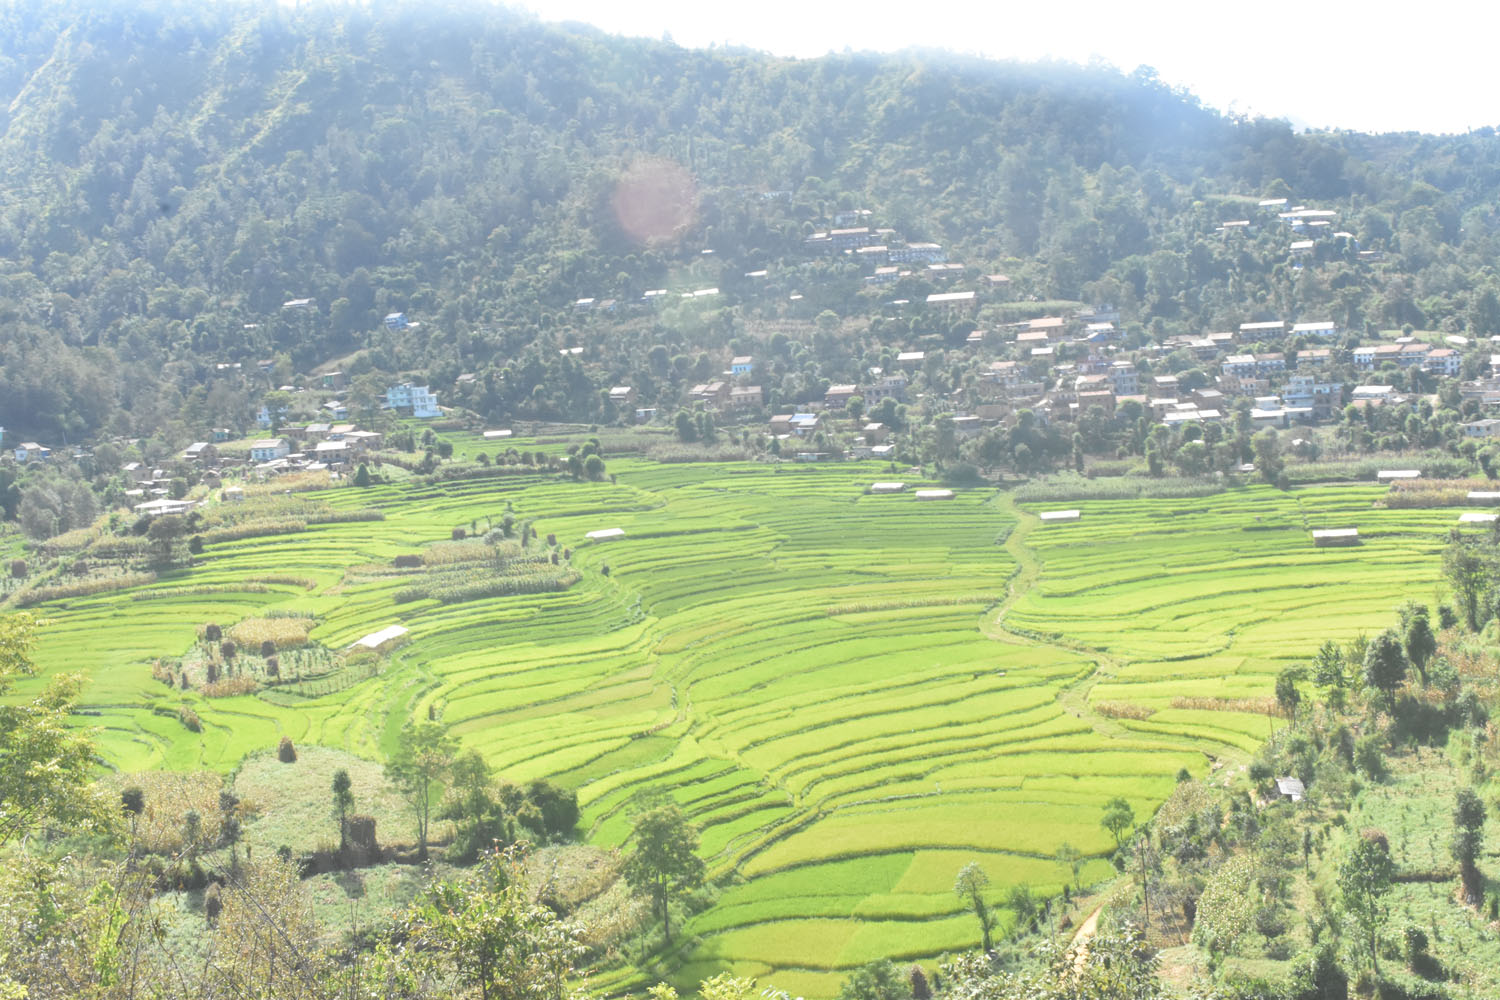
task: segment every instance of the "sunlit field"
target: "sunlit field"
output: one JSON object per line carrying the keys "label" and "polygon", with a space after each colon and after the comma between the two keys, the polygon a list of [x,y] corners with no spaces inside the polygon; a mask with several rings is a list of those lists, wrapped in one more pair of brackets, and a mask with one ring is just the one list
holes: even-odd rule
{"label": "sunlit field", "polygon": [[[1276,670],[1308,658],[1321,640],[1384,628],[1402,598],[1433,600],[1437,558],[1456,512],[1374,508],[1384,489],[1353,485],[1281,492],[1258,486],[1200,499],[1081,502],[1079,522],[1041,527],[1036,503],[1016,506],[994,489],[957,490],[951,500],[921,502],[912,494],[924,482],[877,465],[665,464],[613,458],[614,482],[578,483],[522,472],[429,486],[400,484],[318,491],[318,500],[344,508],[378,508],[385,520],[309,525],[302,531],[209,544],[194,566],[142,587],[46,605],[38,660],[46,673],[76,669],[90,676],[85,701],[105,759],[118,768],[233,768],[248,752],[272,749],[282,735],[381,759],[405,719],[437,717],[514,781],[546,777],[578,789],[587,839],[604,847],[626,843],[633,800],[646,789],[669,793],[702,828],[702,850],[724,885],[717,904],[685,925],[682,984],[726,968],[807,996],[830,996],[850,969],[878,957],[925,959],[978,944],[978,924],[951,891],[959,867],[978,859],[995,883],[1057,893],[1072,874],[1053,857],[1064,841],[1091,855],[1083,878],[1104,874],[1112,839],[1098,824],[1103,801],[1122,794],[1143,818],[1169,793],[1180,769],[1200,777],[1243,757],[1275,722],[1243,702],[1268,696]],[[363,668],[304,678],[291,674],[253,694],[209,699],[153,680],[152,661],[188,652],[200,627],[291,611],[315,616],[308,641],[334,651],[393,623],[410,629],[409,642]],[[579,575],[567,590],[465,600],[411,599],[393,560],[432,552],[459,528],[480,535],[506,518],[535,532],[525,552],[557,552]],[[1358,526],[1359,547],[1315,549],[1310,528]],[[626,968],[600,977],[600,987],[632,985],[640,974]],[[906,479],[906,492],[871,495],[872,481]],[[203,720],[198,733],[178,721],[183,704]],[[588,533],[615,527],[625,536],[597,542]]]}

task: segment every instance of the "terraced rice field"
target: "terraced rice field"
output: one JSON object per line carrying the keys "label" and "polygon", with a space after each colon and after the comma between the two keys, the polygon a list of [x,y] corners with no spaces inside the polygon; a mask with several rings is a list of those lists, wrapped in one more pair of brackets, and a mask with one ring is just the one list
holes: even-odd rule
{"label": "terraced rice field", "polygon": [[[1206,775],[1213,756],[1235,758],[1266,733],[1266,717],[1171,707],[1175,696],[1264,696],[1273,673],[1330,635],[1383,627],[1403,597],[1432,598],[1435,560],[1454,512],[1370,509],[1382,490],[1362,485],[1281,493],[1256,487],[1202,500],[1080,503],[1081,521],[1048,528],[992,490],[959,492],[953,501],[918,503],[910,493],[870,496],[868,483],[891,477],[878,466],[665,465],[616,458],[617,483],[565,483],[533,476],[320,493],[334,505],[381,507],[386,521],[312,526],[299,534],[213,544],[194,568],[144,588],[50,605],[38,659],[46,670],[85,669],[105,757],[123,767],[232,767],[247,750],[272,747],[282,734],[379,758],[406,717],[434,712],[513,780],[546,776],[578,788],[590,840],[606,846],[625,842],[632,797],[648,787],[667,790],[699,824],[713,874],[734,876],[717,905],[688,923],[681,983],[727,968],[811,997],[831,996],[849,969],[877,957],[925,958],[978,944],[977,925],[951,892],[957,869],[977,858],[996,882],[1057,891],[1069,874],[1051,858],[1064,840],[1095,856],[1085,875],[1103,873],[1110,839],[1097,823],[1104,800],[1124,794],[1143,816],[1166,796],[1180,768]],[[374,681],[205,701],[151,680],[150,659],[184,652],[203,621],[230,623],[279,607],[316,614],[312,639],[336,648],[392,623],[408,626],[412,637]],[[362,571],[507,510],[570,547],[584,579],[568,591],[449,604],[393,601],[399,581]],[[1313,550],[1307,528],[1358,524],[1363,547]],[[1155,710],[1144,720],[1103,718],[1090,706],[1108,699]],[[185,700],[203,717],[203,733],[188,733],[175,718]],[[600,976],[599,987],[629,986],[638,975],[628,969]],[[621,527],[624,539],[590,542],[588,532]]]}
{"label": "terraced rice field", "polygon": [[[1248,750],[1268,731],[1266,717],[1171,707],[1178,698],[1254,698],[1268,694],[1276,671],[1309,659],[1322,640],[1377,632],[1392,624],[1394,606],[1407,598],[1433,603],[1440,597],[1439,556],[1457,516],[1453,510],[1375,508],[1386,487],[1353,484],[1286,492],[1258,486],[1204,499],[1078,503],[1083,518],[1075,524],[1039,529],[1026,540],[1042,566],[1039,584],[1020,597],[1006,618],[1009,627],[1098,649],[1113,665],[1089,691],[1090,701],[1131,703],[1156,710],[1147,721],[1120,720],[1129,729],[1154,732],[1166,727]],[[1316,549],[1309,540],[1311,529],[1358,527],[1361,545]]]}

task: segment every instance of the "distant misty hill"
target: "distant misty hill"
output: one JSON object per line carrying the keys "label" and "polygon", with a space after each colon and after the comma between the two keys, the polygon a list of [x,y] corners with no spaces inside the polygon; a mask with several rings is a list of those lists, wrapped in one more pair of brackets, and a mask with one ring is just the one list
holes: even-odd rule
{"label": "distant misty hill", "polygon": [[[1267,191],[1339,206],[1367,244],[1387,243],[1413,286],[1401,294],[1426,318],[1461,312],[1468,292],[1453,275],[1422,283],[1418,274],[1489,257],[1498,148],[1494,137],[1295,135],[1284,122],[1230,120],[1143,73],[993,63],[928,54],[788,60],[727,50],[699,51],[541,23],[500,10],[394,4],[376,9],[234,4],[112,6],[76,3],[10,5],[0,18],[0,424],[29,439],[177,432],[238,418],[267,386],[219,375],[218,365],[283,356],[297,372],[362,349],[365,365],[446,385],[466,371],[488,388],[472,404],[484,413],[598,418],[600,388],[627,379],[652,337],[611,352],[614,370],[520,372],[541,340],[569,332],[575,298],[635,300],[646,290],[691,283],[725,290],[716,312],[675,323],[683,349],[740,334],[748,306],[734,284],[756,268],[844,316],[868,307],[830,282],[776,278],[806,263],[802,240],[842,210],[864,208],[904,239],[935,241],[975,268],[1006,268],[1026,296],[1125,302],[1127,318],[1190,328],[1280,305],[1268,251],[1228,261],[1201,240]],[[682,168],[692,209],[650,241],[621,222],[620,179],[656,164]],[[782,294],[753,305],[762,319],[797,308]],[[1386,287],[1363,282],[1360,308],[1379,309]],[[422,322],[392,334],[381,320],[394,310]]]}

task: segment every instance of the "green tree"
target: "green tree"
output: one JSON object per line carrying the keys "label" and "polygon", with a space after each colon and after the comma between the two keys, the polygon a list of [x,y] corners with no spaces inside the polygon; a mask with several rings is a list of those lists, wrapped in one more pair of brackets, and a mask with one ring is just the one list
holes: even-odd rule
{"label": "green tree", "polygon": [[1407,663],[1402,646],[1394,631],[1387,629],[1374,639],[1367,648],[1364,661],[1364,677],[1365,685],[1380,692],[1387,708],[1394,706],[1394,694],[1406,678]]}
{"label": "green tree", "polygon": [[670,903],[674,895],[703,885],[706,866],[697,855],[698,833],[675,803],[668,802],[649,809],[636,816],[632,834],[634,846],[624,865],[624,876],[633,890],[649,892],[654,913],[663,920],[665,939],[670,943]]}
{"label": "green tree", "polygon": [[[0,704],[0,848],[28,832],[39,822],[47,819],[84,827],[107,823],[111,812],[92,786],[94,763],[92,742],[88,733],[68,724],[82,681],[77,675],[63,675],[53,678],[41,693],[14,703]],[[30,657],[37,622],[28,614],[0,617],[0,697],[8,695],[17,679],[35,673]]]}
{"label": "green tree", "polygon": [[1436,651],[1437,642],[1430,625],[1428,607],[1419,604],[1411,607],[1408,614],[1404,615],[1403,645],[1405,654],[1420,676],[1423,687],[1427,687],[1428,679],[1426,664]]}
{"label": "green tree", "polygon": [[403,924],[413,947],[408,952],[452,975],[464,988],[463,996],[477,995],[484,1000],[558,1000],[568,995],[568,985],[582,951],[579,926],[564,921],[536,899],[527,884],[521,863],[511,855],[489,854],[473,879],[440,884],[408,914]]}
{"label": "green tree", "polygon": [[1113,835],[1117,851],[1121,845],[1123,834],[1134,825],[1135,816],[1132,807],[1124,797],[1115,797],[1106,802],[1100,825]]}
{"label": "green tree", "polygon": [[1456,792],[1455,804],[1452,816],[1454,828],[1450,845],[1451,854],[1459,865],[1461,886],[1466,902],[1472,905],[1477,904],[1483,881],[1475,865],[1483,847],[1483,830],[1486,812],[1483,802],[1473,788],[1463,787]]}
{"label": "green tree", "polygon": [[1313,677],[1316,684],[1329,689],[1329,704],[1336,710],[1341,710],[1348,681],[1346,670],[1347,662],[1342,649],[1334,640],[1328,639],[1323,642],[1314,658],[1313,665]]}
{"label": "green tree", "polygon": [[1006,898],[1006,904],[1016,916],[1016,929],[1024,931],[1032,928],[1041,910],[1041,902],[1027,883],[1020,883],[1011,887]]}
{"label": "green tree", "polygon": [[455,835],[447,855],[453,860],[466,864],[488,851],[511,845],[516,839],[517,808],[523,804],[518,790],[509,785],[498,791],[492,781],[490,766],[478,751],[470,749],[457,755],[450,767],[448,796],[442,806],[440,817],[455,822]]}
{"label": "green tree", "polygon": [[371,476],[367,464],[361,463],[358,468],[354,478],[353,485],[360,488],[365,488],[371,486]]}
{"label": "green tree", "polygon": [[1056,851],[1056,858],[1059,863],[1068,867],[1072,876],[1075,891],[1081,890],[1081,884],[1080,880],[1084,859],[1082,852],[1068,842],[1063,842]]}
{"label": "green tree", "polygon": [[545,832],[554,835],[571,833],[579,822],[580,814],[576,791],[560,787],[544,779],[537,779],[528,784],[525,796],[539,812]]}
{"label": "green tree", "polygon": [[426,860],[429,822],[434,801],[448,776],[456,748],[456,742],[440,724],[432,722],[408,722],[400,730],[396,751],[385,767],[386,774],[398,787],[406,798],[416,819],[420,856]]}
{"label": "green tree", "polygon": [[1384,898],[1392,889],[1394,870],[1386,838],[1377,831],[1366,831],[1363,835],[1354,838],[1337,869],[1336,881],[1344,911],[1357,923],[1363,934],[1375,971],[1379,973],[1378,952],[1379,933],[1385,918]]}
{"label": "green tree", "polygon": [[1481,625],[1480,610],[1489,585],[1489,575],[1485,560],[1482,556],[1456,537],[1444,551],[1443,571],[1454,591],[1454,600],[1468,629],[1476,632]]}
{"label": "green tree", "polygon": [[984,899],[984,890],[991,884],[987,874],[977,862],[970,862],[960,869],[955,881],[954,892],[960,898],[968,902],[980,924],[982,949],[986,954],[992,950],[992,934],[997,918]]}
{"label": "green tree", "polygon": [[1279,439],[1274,430],[1267,428],[1253,437],[1252,441],[1255,457],[1256,470],[1265,482],[1275,484],[1280,480],[1284,470],[1284,461],[1280,453]]}
{"label": "green tree", "polygon": [[1287,717],[1295,720],[1297,707],[1302,699],[1296,683],[1304,677],[1304,670],[1299,667],[1288,667],[1278,673],[1275,684],[1275,696],[1282,711]]}
{"label": "green tree", "polygon": [[332,793],[333,811],[339,831],[339,850],[341,855],[347,850],[347,817],[354,804],[351,779],[346,769],[340,768],[334,774],[332,780]]}
{"label": "green tree", "polygon": [[866,964],[849,975],[840,986],[837,1000],[911,1000],[911,988],[907,977],[898,965],[887,959],[879,959]]}

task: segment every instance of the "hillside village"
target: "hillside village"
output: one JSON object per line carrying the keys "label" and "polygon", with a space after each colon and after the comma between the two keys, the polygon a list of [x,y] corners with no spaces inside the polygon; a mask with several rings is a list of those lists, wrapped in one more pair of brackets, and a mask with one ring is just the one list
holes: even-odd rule
{"label": "hillside village", "polygon": [[[1154,475],[1184,442],[1203,441],[1204,455],[1178,463],[1184,474],[1252,469],[1244,435],[1267,429],[1287,431],[1286,452],[1313,459],[1332,445],[1353,451],[1436,447],[1471,458],[1500,428],[1490,409],[1500,403],[1500,338],[1346,325],[1325,316],[1251,317],[1230,329],[1173,334],[1157,320],[1147,329],[1110,303],[1071,306],[1020,294],[1011,277],[954,261],[939,243],[906,240],[861,209],[835,212],[805,237],[791,275],[758,268],[726,288],[648,289],[632,299],[585,296],[572,302],[555,363],[570,381],[592,384],[595,401],[570,416],[577,422],[674,427],[684,442],[697,441],[704,419],[762,455],[797,461],[872,459],[908,463],[969,461],[990,478],[1074,463],[1155,452]],[[123,467],[135,506],[168,500],[161,464],[173,458],[197,470],[252,472],[258,478],[292,472],[348,473],[395,428],[394,417],[484,429],[486,382],[519,377],[537,358],[497,359],[486,374],[461,373],[439,389],[381,376],[365,351],[351,356],[357,377],[332,364],[295,376],[283,358],[220,362],[205,371],[204,389],[222,393],[228,385],[248,404],[239,427],[195,427],[204,439]],[[1290,273],[1332,265],[1380,269],[1385,255],[1337,226],[1338,212],[1272,198],[1259,200],[1252,217],[1217,223],[1212,234],[1227,245],[1254,239],[1283,248]],[[746,329],[717,360],[710,351],[673,362],[654,348],[645,370],[623,366],[610,344],[662,323],[662,309],[711,308]],[[0,461],[22,464],[86,457],[85,449],[0,440]],[[425,337],[424,324],[394,310],[381,323],[383,337]],[[281,321],[320,323],[318,301],[302,297],[282,303]],[[254,433],[241,470],[220,468],[219,445]],[[727,270],[704,248],[683,267],[688,274]],[[1313,429],[1354,420],[1370,429],[1331,439]],[[1017,422],[1038,431],[1019,460],[1014,448]],[[1427,422],[1413,434],[1403,415],[1418,412]],[[737,195],[778,203],[790,192]],[[836,301],[848,302],[847,315],[814,307]],[[1238,436],[1237,448],[1215,455],[1226,436]],[[485,439],[500,444],[509,429],[489,429]]]}

